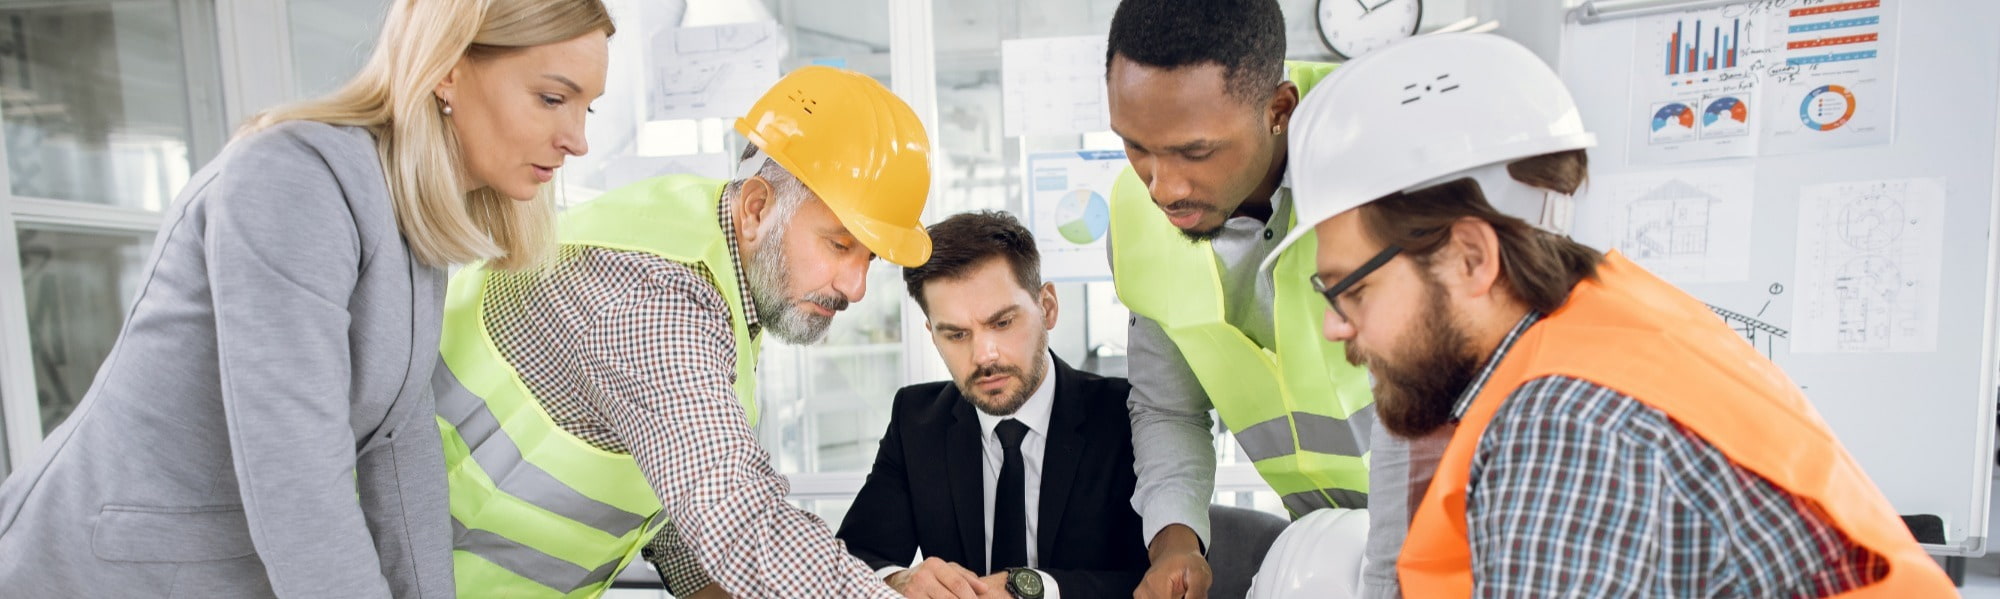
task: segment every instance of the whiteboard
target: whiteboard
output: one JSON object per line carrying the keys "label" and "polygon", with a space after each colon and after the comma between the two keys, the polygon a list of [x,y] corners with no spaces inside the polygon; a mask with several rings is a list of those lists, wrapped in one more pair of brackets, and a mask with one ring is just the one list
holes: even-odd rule
{"label": "whiteboard", "polygon": [[[1604,249],[1643,241],[1641,205],[1602,201],[1610,183],[1733,171],[1746,190],[1736,211],[1702,212],[1744,235],[1736,245],[1717,243],[1707,262],[1681,263],[1679,286],[1719,309],[1800,385],[1831,428],[1901,514],[1935,514],[1945,522],[1945,544],[1925,546],[1934,554],[1976,556],[1985,553],[1995,420],[1995,356],[1996,222],[2000,222],[2000,188],[1995,188],[1996,146],[2000,139],[2000,2],[1941,2],[1933,0],[1882,0],[1897,5],[1881,33],[1896,38],[1884,51],[1894,63],[1894,77],[1879,84],[1896,92],[1893,114],[1878,115],[1878,124],[1890,127],[1885,144],[1803,151],[1743,148],[1721,138],[1701,150],[1711,157],[1687,162],[1663,162],[1648,152],[1658,115],[1675,116],[1634,91],[1635,65],[1645,65],[1643,52],[1671,43],[1656,14],[1583,23],[1574,12],[1563,30],[1558,69],[1578,103],[1587,128],[1600,137],[1590,156],[1593,185],[1575,202],[1576,238]],[[1913,289],[1920,278],[1934,296],[1934,334],[1880,345],[1841,345],[1828,331],[1817,299],[1836,296],[1817,275],[1797,280],[1818,261],[1851,259],[1814,250],[1801,255],[1801,237],[1813,249],[1819,236],[1843,233],[1823,227],[1829,203],[1859,192],[1838,185],[1881,181],[1941,185],[1914,195],[1936,194],[1921,223],[1897,243],[1942,248],[1903,266],[1930,261],[1934,271],[1905,275]],[[1725,65],[1730,52],[1733,20],[1711,19],[1689,37],[1710,40],[1697,64],[1720,44]],[[1762,0],[1723,7],[1733,10],[1786,11],[1828,6],[1827,0]],[[1757,112],[1770,120],[1809,112],[1818,105],[1806,100],[1790,112]],[[1732,231],[1718,223],[1708,231]]]}

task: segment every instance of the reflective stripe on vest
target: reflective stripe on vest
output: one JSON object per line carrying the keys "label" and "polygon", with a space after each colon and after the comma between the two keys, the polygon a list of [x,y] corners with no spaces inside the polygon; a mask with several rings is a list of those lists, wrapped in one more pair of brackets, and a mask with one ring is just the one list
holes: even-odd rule
{"label": "reflective stripe on vest", "polygon": [[[1915,540],[1887,500],[1839,443],[1793,381],[1698,301],[1612,251],[1599,266],[1596,278],[1578,283],[1566,304],[1522,334],[1498,365],[1460,421],[1416,514],[1397,564],[1405,596],[1430,598],[1469,597],[1474,591],[1473,565],[1465,515],[1471,461],[1489,422],[1511,393],[1530,381],[1553,375],[1583,379],[1615,390],[1661,412],[1720,451],[1734,463],[1798,498],[1817,504],[1827,523],[1889,564],[1888,574],[1873,584],[1840,596],[1893,598],[1957,596],[1949,580]],[[1538,556],[1512,555],[1513,561],[1531,561]]]}
{"label": "reflective stripe on vest", "polygon": [[[1275,290],[1272,312],[1276,348],[1264,349],[1227,322],[1220,268],[1208,242],[1190,243],[1164,216],[1135,172],[1127,167],[1114,184],[1111,201],[1114,280],[1119,297],[1129,309],[1159,323],[1193,371],[1210,400],[1258,470],[1296,517],[1317,508],[1366,508],[1368,436],[1375,418],[1366,370],[1346,362],[1343,345],[1324,341],[1319,333],[1326,302],[1309,285],[1317,242],[1304,238],[1281,256],[1272,273]],[[1289,79],[1304,93],[1333,70],[1334,65],[1288,62]]]}
{"label": "reflective stripe on vest", "polygon": [[[630,455],[602,450],[564,431],[552,419],[493,342],[485,327],[484,310],[495,281],[532,274],[495,273],[473,266],[453,277],[447,294],[440,364],[433,377],[446,463],[454,531],[455,580],[461,597],[593,597],[604,593],[614,578],[665,525],[661,501]],[[560,218],[561,244],[644,252],[707,269],[730,308],[738,351],[735,390],[751,424],[757,417],[754,395],[757,342],[748,335],[734,266],[716,216],[723,182],[676,175],[654,179],[617,190],[569,211]]]}

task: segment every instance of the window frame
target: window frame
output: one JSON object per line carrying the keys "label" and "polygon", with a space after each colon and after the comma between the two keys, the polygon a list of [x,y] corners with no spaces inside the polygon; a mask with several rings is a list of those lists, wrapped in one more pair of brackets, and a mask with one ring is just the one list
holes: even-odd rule
{"label": "window frame", "polygon": [[[51,227],[112,236],[148,237],[159,232],[164,213],[141,209],[14,194],[5,143],[0,143],[0,423],[6,446],[0,475],[26,465],[43,441],[38,388],[32,354],[31,335],[19,243],[19,228],[25,226]],[[173,7],[178,25],[184,77],[183,86],[188,108],[190,172],[196,171],[219,152],[228,139],[230,118],[223,108],[230,83],[224,75],[218,36],[217,3],[232,0],[162,0]],[[98,0],[102,5],[132,3],[140,0]],[[0,129],[0,142],[4,142],[5,132]],[[36,6],[29,3],[12,8]]]}

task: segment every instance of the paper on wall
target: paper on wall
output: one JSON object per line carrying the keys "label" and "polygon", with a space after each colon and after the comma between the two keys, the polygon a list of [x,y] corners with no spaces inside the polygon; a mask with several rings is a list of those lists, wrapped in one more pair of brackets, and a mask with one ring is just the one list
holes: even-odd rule
{"label": "paper on wall", "polygon": [[780,77],[781,38],[776,22],[764,21],[713,26],[671,28],[658,32],[653,39],[647,91],[649,120],[732,118],[742,116]]}
{"label": "paper on wall", "polygon": [[1800,353],[1930,352],[1936,349],[1945,185],[1942,179],[1907,179],[1811,185],[1800,190],[1796,263],[1793,352]]}
{"label": "paper on wall", "polygon": [[1026,179],[1026,223],[1034,235],[1043,260],[1042,272],[1046,281],[1086,281],[1109,280],[1111,275],[1105,241],[1110,222],[1109,200],[1113,183],[1128,163],[1123,151],[1078,150],[1032,153],[1027,157]]}
{"label": "paper on wall", "polygon": [[1750,166],[1706,169],[1608,175],[1593,178],[1576,202],[1589,206],[1588,213],[1598,216],[1577,237],[1594,246],[1617,250],[1647,269],[1676,284],[1746,281],[1749,271],[1755,172]]}
{"label": "paper on wall", "polygon": [[1105,67],[1106,38],[1102,36],[1068,37],[1006,40],[1001,45],[1003,102],[1003,131],[1006,136],[1079,134],[1110,130],[1106,98]]}

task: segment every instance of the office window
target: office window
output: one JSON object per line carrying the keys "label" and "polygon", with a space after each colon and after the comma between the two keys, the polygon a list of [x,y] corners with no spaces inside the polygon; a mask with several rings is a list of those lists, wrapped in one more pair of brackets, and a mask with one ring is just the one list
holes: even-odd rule
{"label": "office window", "polygon": [[22,302],[0,302],[8,328],[0,371],[12,459],[26,459],[25,449],[66,419],[88,389],[123,324],[161,216],[202,163],[212,157],[228,134],[220,102],[222,94],[212,0],[80,0],[49,2],[0,2],[0,145],[6,157],[0,164],[0,224],[8,241],[0,249],[0,290]]}
{"label": "office window", "polygon": [[300,98],[316,97],[334,91],[360,70],[372,52],[391,2],[387,0],[287,0],[286,8],[289,27],[295,91]]}
{"label": "office window", "polygon": [[178,4],[170,0],[120,1],[33,3],[12,7],[0,3],[0,118],[12,195],[156,210],[164,208],[190,175],[194,158],[189,150],[194,138]]}
{"label": "office window", "polygon": [[139,284],[141,271],[152,247],[152,234],[112,232],[24,225],[17,230],[31,336],[30,341],[43,433],[51,431],[69,415],[83,397],[116,340]]}

